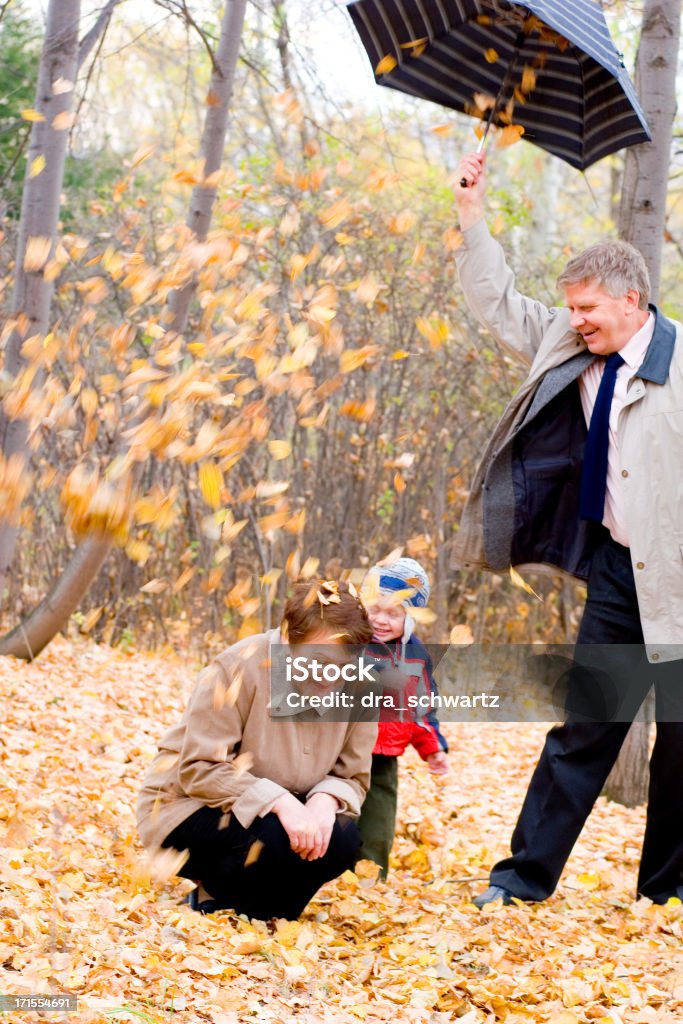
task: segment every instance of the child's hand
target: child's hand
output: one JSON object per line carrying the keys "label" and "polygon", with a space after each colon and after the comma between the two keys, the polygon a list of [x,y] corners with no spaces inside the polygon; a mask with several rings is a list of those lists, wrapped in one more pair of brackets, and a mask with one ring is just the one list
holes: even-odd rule
{"label": "child's hand", "polygon": [[442,751],[437,751],[427,756],[426,760],[430,773],[434,775],[444,775],[448,773],[449,769],[448,759],[446,753]]}

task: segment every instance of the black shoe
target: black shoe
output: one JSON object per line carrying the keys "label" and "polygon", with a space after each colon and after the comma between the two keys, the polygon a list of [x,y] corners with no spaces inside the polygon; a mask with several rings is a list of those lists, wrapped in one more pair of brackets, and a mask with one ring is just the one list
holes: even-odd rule
{"label": "black shoe", "polygon": [[195,888],[185,897],[184,901],[191,909],[204,915],[217,911],[217,902],[213,899],[207,899],[200,902],[198,895],[199,889]]}
{"label": "black shoe", "polygon": [[510,905],[514,898],[514,894],[504,887],[496,885],[492,885],[484,892],[474,898],[472,902],[480,909],[499,900],[505,905]]}
{"label": "black shoe", "polygon": [[668,900],[672,898],[679,899],[683,903],[683,884],[679,884],[675,889],[668,892],[647,897],[652,900],[653,903],[657,905],[663,905],[667,904]]}

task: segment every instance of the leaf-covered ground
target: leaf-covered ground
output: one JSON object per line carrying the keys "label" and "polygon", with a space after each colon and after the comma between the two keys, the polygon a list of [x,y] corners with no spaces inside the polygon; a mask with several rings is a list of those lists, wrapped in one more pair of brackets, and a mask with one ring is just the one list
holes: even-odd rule
{"label": "leaf-covered ground", "polygon": [[443,782],[433,780],[415,756],[402,761],[400,824],[395,849],[396,863],[387,883],[373,884],[362,868],[323,889],[298,923],[281,922],[274,930],[222,913],[204,919],[180,903],[190,882],[149,880],[135,831],[134,807],[139,781],[162,730],[179,716],[196,668],[176,660],[59,641],[32,667],[6,659],[0,663],[3,721],[0,748],[0,993],[77,993],[80,1007],[75,1015],[42,1017],[25,1011],[4,1014],[7,1020],[116,1021],[317,1024],[391,1021],[525,1024],[530,1021],[671,1024],[683,1018],[683,906],[656,907],[632,898],[644,813],[599,802],[571,859],[557,894],[545,904],[477,911],[468,898],[481,888],[491,862],[504,851],[544,732],[543,725],[445,725],[452,747],[450,776]]}

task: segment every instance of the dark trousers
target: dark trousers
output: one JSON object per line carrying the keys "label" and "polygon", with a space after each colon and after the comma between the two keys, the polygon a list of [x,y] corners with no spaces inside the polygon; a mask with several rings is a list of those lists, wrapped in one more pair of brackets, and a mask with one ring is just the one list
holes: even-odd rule
{"label": "dark trousers", "polygon": [[[592,677],[606,714],[592,715],[597,703],[586,696],[592,673],[579,666],[569,685],[566,722],[551,729],[533,775],[511,841],[512,856],[498,863],[491,872],[491,884],[503,886],[522,900],[545,900],[554,890],[569,855],[617,757],[633,717],[651,687],[655,686],[657,734],[650,762],[650,781],[646,826],[638,880],[638,893],[659,902],[675,892],[683,879],[683,719],[681,695],[683,688],[683,666],[680,660],[651,666],[646,661],[629,550],[608,538],[597,548],[588,584],[588,596],[577,641],[577,661],[590,662],[590,647],[581,645],[619,645],[609,649],[609,680],[601,687],[599,669]],[[604,649],[596,658],[604,664]]]}
{"label": "dark trousers", "polygon": [[379,878],[386,878],[388,873],[389,858],[394,839],[397,808],[398,786],[398,757],[380,754],[373,754],[370,786],[363,804],[359,821],[361,840],[360,858],[371,860],[380,866]]}
{"label": "dark trousers", "polygon": [[347,817],[337,815],[327,852],[318,860],[306,861],[291,849],[289,838],[274,812],[257,819],[246,829],[231,814],[223,827],[225,817],[219,809],[204,807],[194,813],[171,832],[162,845],[189,851],[189,858],[179,873],[186,878],[199,879],[220,909],[231,909],[238,913],[262,920],[278,917],[295,920],[321,886],[354,866],[360,845],[360,835],[356,822]]}

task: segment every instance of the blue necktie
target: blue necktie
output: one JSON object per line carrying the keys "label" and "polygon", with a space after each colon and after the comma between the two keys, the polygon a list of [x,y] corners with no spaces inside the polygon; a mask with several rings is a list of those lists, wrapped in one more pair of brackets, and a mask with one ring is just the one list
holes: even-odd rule
{"label": "blue necktie", "polygon": [[624,360],[619,353],[613,353],[606,360],[590,421],[584,455],[581,483],[580,500],[580,514],[582,518],[602,522],[604,512],[608,459],[610,409],[615,387],[617,372]]}

